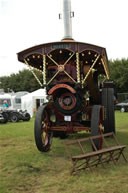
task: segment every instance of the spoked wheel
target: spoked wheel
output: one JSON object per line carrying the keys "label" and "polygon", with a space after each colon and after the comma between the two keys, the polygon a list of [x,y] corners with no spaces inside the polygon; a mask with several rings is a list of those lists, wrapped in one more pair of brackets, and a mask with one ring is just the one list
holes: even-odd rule
{"label": "spoked wheel", "polygon": [[[91,121],[91,136],[95,136],[100,135],[103,131],[102,132],[102,127],[100,119],[100,112],[101,106],[99,105],[94,105],[94,106],[92,110]],[[100,139],[94,139],[93,141],[95,145],[98,150],[101,149],[102,149],[103,142],[102,138],[98,138]]]}
{"label": "spoked wheel", "polygon": [[50,145],[51,147],[53,133],[50,130],[50,123],[47,109],[46,108],[47,104],[44,105],[38,108],[38,110],[36,114],[35,123],[35,139],[36,145],[39,151],[44,152],[46,152],[50,150]]}

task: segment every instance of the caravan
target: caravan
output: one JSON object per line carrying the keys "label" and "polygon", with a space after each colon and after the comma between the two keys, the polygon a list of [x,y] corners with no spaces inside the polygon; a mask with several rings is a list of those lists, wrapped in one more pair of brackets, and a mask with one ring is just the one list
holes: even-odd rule
{"label": "caravan", "polygon": [[[26,91],[20,91],[22,92],[18,92],[14,93],[14,92],[6,94],[8,93],[6,93],[0,94],[0,109],[4,109],[7,108],[9,110],[16,110],[21,109],[21,97],[29,93]],[[6,102],[8,105],[9,106],[5,106],[5,104],[4,106],[5,100]]]}
{"label": "caravan", "polygon": [[1,94],[0,97],[0,109],[5,109],[6,107],[4,105],[5,100],[6,101],[8,105],[8,109],[12,109],[13,107],[13,99],[11,95],[9,94]]}

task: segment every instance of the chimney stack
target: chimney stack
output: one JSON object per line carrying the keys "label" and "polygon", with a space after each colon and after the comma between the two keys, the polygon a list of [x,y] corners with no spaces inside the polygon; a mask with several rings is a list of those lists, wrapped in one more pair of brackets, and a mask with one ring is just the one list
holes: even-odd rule
{"label": "chimney stack", "polygon": [[71,11],[71,0],[63,0],[63,7],[62,14],[59,14],[59,18],[61,19],[62,18],[63,20],[64,34],[63,40],[72,40],[72,17],[74,17],[74,12]]}

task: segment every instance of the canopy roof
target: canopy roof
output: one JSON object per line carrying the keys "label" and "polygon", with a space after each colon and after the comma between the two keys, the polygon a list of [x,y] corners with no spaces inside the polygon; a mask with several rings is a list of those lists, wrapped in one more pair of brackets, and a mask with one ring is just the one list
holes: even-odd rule
{"label": "canopy roof", "polygon": [[67,49],[72,51],[73,52],[77,52],[81,53],[84,50],[92,50],[97,52],[102,56],[106,56],[107,59],[106,49],[105,48],[90,44],[80,42],[72,41],[62,41],[58,42],[55,42],[43,44],[32,47],[24,50],[18,53],[18,59],[19,61],[24,62],[24,59],[28,56],[32,54],[38,53],[36,54],[44,55],[45,53],[45,55],[56,49]]}
{"label": "canopy roof", "polygon": [[[33,67],[41,71],[43,71],[43,55],[48,56],[47,59],[47,63],[48,65],[50,61],[51,63],[51,59],[49,59],[49,55],[50,57],[54,56],[54,60],[56,61],[61,57],[62,57],[64,53],[65,57],[66,55],[69,56],[69,54],[78,53],[79,53],[80,62],[81,60],[85,61],[87,60],[91,65],[95,59],[96,55],[97,55],[101,56],[99,60],[103,59],[102,65],[98,65],[100,66],[96,69],[100,72],[99,73],[103,74],[101,73],[107,74],[107,77],[109,77],[109,68],[107,56],[106,51],[106,49],[102,47],[90,44],[79,42],[77,42],[73,40],[64,40],[62,41],[43,44],[29,48],[18,53],[18,60],[27,64],[32,67]],[[62,53],[63,51],[63,54],[61,54]]]}

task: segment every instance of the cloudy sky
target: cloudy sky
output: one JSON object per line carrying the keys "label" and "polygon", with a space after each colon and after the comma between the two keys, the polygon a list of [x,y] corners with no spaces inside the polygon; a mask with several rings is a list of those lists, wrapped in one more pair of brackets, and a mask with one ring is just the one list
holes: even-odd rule
{"label": "cloudy sky", "polygon": [[[0,0],[0,76],[9,75],[12,73],[16,73],[21,70],[25,67],[25,65],[17,61],[17,57],[16,53],[28,48],[36,45],[41,44],[48,42],[60,41],[62,39],[63,35],[62,21],[58,19],[58,14],[61,13],[61,0]],[[77,41],[98,45],[107,49],[108,58],[111,59],[124,58],[128,58],[128,0],[72,0],[72,9],[75,13],[75,17],[73,19],[73,38]]]}

